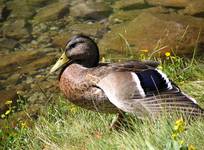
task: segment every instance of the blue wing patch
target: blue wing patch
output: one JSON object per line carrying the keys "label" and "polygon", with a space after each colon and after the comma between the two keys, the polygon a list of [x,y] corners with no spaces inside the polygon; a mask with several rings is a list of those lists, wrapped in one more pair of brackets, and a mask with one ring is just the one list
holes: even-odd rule
{"label": "blue wing patch", "polygon": [[171,84],[169,80],[166,76],[166,75],[158,71],[153,69],[148,69],[150,70],[141,71],[143,72],[136,73],[141,83],[142,88],[144,89],[145,93],[153,92],[157,92],[165,90],[168,90],[170,85]]}

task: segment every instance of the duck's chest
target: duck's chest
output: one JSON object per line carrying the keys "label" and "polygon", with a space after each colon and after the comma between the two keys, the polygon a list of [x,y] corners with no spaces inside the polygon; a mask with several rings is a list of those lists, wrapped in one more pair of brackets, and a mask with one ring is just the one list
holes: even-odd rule
{"label": "duck's chest", "polygon": [[94,86],[93,87],[92,81],[89,80],[89,78],[87,78],[87,73],[85,69],[81,68],[76,68],[79,66],[71,66],[71,68],[66,68],[61,75],[59,84],[60,88],[65,95],[68,99],[70,101],[75,104],[84,108],[93,110],[97,111],[106,112],[116,112],[117,110],[110,102],[107,97],[102,90]]}
{"label": "duck's chest", "polygon": [[66,96],[70,101],[76,100],[84,98],[84,95],[87,90],[89,90],[90,86],[88,82],[86,81],[84,71],[83,69],[78,67],[79,66],[72,67],[72,66],[70,67],[65,69],[62,74],[60,78],[60,83],[59,81],[60,88]]}

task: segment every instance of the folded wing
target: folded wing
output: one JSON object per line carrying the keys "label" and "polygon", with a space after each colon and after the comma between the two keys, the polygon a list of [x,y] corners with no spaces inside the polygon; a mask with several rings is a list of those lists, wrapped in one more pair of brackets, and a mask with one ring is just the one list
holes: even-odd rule
{"label": "folded wing", "polygon": [[170,113],[177,112],[181,112],[187,115],[200,116],[204,116],[204,110],[198,106],[194,99],[181,92],[179,88],[172,83],[162,72],[155,69],[148,69],[137,73],[128,71],[119,71],[113,72],[109,74],[98,82],[97,86],[101,88],[112,103],[117,107],[122,110],[126,112],[135,113],[138,117],[142,118],[146,116],[155,118],[159,115],[161,115],[164,111]]}

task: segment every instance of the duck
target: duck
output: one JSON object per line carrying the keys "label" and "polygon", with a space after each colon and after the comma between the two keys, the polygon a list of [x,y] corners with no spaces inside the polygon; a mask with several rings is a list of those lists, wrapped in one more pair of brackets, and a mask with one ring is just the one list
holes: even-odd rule
{"label": "duck", "polygon": [[61,71],[59,75],[59,85],[60,89],[64,94],[68,100],[74,104],[86,109],[106,113],[117,113],[121,112],[134,114],[139,118],[157,118],[165,113],[171,114],[177,112],[189,116],[199,116],[204,117],[204,110],[198,104],[195,99],[184,93],[180,89],[173,81],[168,78],[166,74],[157,68],[159,64],[158,62],[149,60],[145,61],[133,60],[123,62],[111,63],[99,63],[99,49],[95,41],[91,38],[85,35],[80,34],[72,37],[67,43],[63,53],[51,69],[50,74],[61,68]]}

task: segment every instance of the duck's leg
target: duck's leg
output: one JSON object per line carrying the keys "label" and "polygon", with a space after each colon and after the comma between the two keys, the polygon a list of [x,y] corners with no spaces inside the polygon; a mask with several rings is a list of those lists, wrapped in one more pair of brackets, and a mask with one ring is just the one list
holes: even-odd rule
{"label": "duck's leg", "polygon": [[112,121],[112,123],[110,125],[110,130],[118,130],[122,127],[127,124],[127,120],[125,116],[125,113],[120,111],[120,112],[116,114],[116,115]]}

